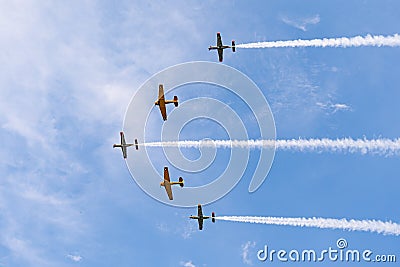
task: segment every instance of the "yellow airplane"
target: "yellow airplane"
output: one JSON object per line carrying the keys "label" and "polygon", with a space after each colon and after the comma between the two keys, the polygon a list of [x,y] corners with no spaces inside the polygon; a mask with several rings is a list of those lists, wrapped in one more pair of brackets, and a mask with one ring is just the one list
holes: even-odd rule
{"label": "yellow airplane", "polygon": [[182,187],[184,186],[184,182],[182,177],[179,177],[179,181],[177,182],[171,182],[170,179],[169,174],[168,167],[164,167],[164,179],[160,184],[160,186],[164,186],[167,193],[169,199],[172,200],[173,200],[173,197],[171,185],[175,185],[178,184]]}
{"label": "yellow airplane", "polygon": [[161,84],[159,84],[159,94],[158,99],[155,103],[155,105],[158,105],[164,121],[166,121],[167,120],[166,105],[167,104],[173,103],[176,106],[174,107],[178,107],[178,97],[176,96],[175,95],[173,100],[165,100],[163,85]]}

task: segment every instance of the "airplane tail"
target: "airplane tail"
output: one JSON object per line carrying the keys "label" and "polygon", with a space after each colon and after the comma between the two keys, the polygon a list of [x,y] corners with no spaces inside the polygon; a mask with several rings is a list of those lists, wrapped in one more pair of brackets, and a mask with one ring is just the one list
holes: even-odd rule
{"label": "airplane tail", "polygon": [[173,101],[175,102],[173,102],[176,108],[177,106],[178,108],[178,97],[176,96],[174,96],[174,100]]}
{"label": "airplane tail", "polygon": [[212,212],[212,217],[211,215],[212,219],[211,217],[213,223],[215,223],[215,212]]}
{"label": "airplane tail", "polygon": [[235,44],[235,40],[232,40],[232,46],[231,47],[233,52],[237,51],[236,50]]}
{"label": "airplane tail", "polygon": [[138,146],[138,142],[136,138],[135,141],[135,147],[137,151],[139,147]]}
{"label": "airplane tail", "polygon": [[182,177],[179,177],[179,183],[180,187],[184,187],[184,181]]}

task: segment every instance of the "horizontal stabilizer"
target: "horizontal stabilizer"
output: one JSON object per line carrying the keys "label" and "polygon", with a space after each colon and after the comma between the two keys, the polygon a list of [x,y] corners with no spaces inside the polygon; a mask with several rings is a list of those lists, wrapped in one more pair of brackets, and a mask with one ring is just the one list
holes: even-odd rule
{"label": "horizontal stabilizer", "polygon": [[178,107],[178,97],[176,96],[174,96],[174,103],[175,107]]}
{"label": "horizontal stabilizer", "polygon": [[215,223],[215,212],[212,212],[212,222]]}
{"label": "horizontal stabilizer", "polygon": [[184,187],[184,181],[182,177],[179,177],[179,183],[181,184],[178,184],[182,187]]}
{"label": "horizontal stabilizer", "polygon": [[236,48],[235,50],[235,42],[236,41],[232,40],[232,46],[231,47],[233,52],[235,52]]}
{"label": "horizontal stabilizer", "polygon": [[138,149],[138,142],[136,138],[135,140],[135,147],[137,151]]}

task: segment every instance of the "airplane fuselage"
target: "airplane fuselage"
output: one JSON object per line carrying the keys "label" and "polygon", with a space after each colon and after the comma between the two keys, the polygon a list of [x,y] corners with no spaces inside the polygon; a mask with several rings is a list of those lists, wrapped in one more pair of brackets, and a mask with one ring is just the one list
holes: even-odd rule
{"label": "airplane fuselage", "polygon": [[183,181],[177,182],[171,182],[167,180],[163,180],[160,184],[160,186],[169,187],[172,185],[178,185],[176,184],[181,185],[183,184]]}
{"label": "airplane fuselage", "polygon": [[113,147],[114,148],[120,147],[121,148],[133,146],[135,144],[114,144]]}
{"label": "airplane fuselage", "polygon": [[211,46],[210,45],[209,50],[222,50],[227,48],[231,48],[233,46],[222,45],[224,46]]}
{"label": "airplane fuselage", "polygon": [[[176,101],[172,100],[164,100],[164,103],[167,104],[174,103],[174,105]],[[155,101],[155,105],[159,105],[158,106],[160,105],[160,101]]]}
{"label": "airplane fuselage", "polygon": [[201,217],[197,216],[190,216],[190,219],[194,219],[201,220],[208,219],[211,217],[209,216],[199,216]]}

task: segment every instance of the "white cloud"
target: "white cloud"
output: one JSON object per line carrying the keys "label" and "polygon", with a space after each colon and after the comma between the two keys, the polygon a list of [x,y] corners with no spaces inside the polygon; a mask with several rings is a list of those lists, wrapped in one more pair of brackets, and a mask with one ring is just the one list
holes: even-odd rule
{"label": "white cloud", "polygon": [[332,114],[337,112],[340,111],[350,111],[352,110],[350,106],[346,104],[340,103],[333,104],[328,102],[328,103],[317,102],[316,105],[327,111]]}
{"label": "white cloud", "polygon": [[319,23],[320,21],[320,17],[318,14],[311,17],[295,19],[289,19],[288,17],[284,16],[281,18],[284,23],[288,25],[292,26],[303,31],[307,31],[307,26],[310,25],[314,25]]}
{"label": "white cloud", "polygon": [[[0,38],[2,69],[0,73],[0,136],[4,138],[0,153],[2,182],[0,186],[1,227],[0,246],[10,253],[1,258],[6,261],[3,265],[18,266],[59,266],[63,258],[65,247],[85,247],[89,250],[97,250],[91,243],[83,244],[81,240],[96,240],[90,236],[99,229],[96,221],[106,210],[97,206],[102,198],[114,205],[124,205],[129,197],[123,192],[110,192],[109,186],[123,180],[120,174],[127,175],[126,169],[115,163],[114,159],[121,163],[120,152],[115,151],[115,158],[111,151],[112,142],[117,138],[127,104],[139,85],[156,72],[173,64],[180,63],[195,55],[203,28],[203,13],[181,5],[179,11],[171,2],[151,3],[145,1],[109,3],[90,0],[78,3],[50,2],[26,1],[5,2],[0,10]],[[190,227],[183,237],[189,238],[191,232]],[[71,255],[71,260],[78,259],[79,255]]]}
{"label": "white cloud", "polygon": [[334,110],[333,112],[340,111],[351,110],[351,107],[345,104],[341,104],[337,103],[338,104],[333,104],[332,107]]}
{"label": "white cloud", "polygon": [[188,239],[191,238],[192,234],[196,232],[197,231],[197,227],[191,222],[187,222],[185,226],[183,227],[182,236],[184,239]]}
{"label": "white cloud", "polygon": [[2,242],[4,246],[6,246],[12,256],[19,256],[21,261],[28,262],[33,266],[51,266],[51,261],[45,260],[42,256],[42,251],[36,247],[27,240],[22,239],[7,235],[9,236],[2,236]]}
{"label": "white cloud", "polygon": [[256,244],[255,242],[247,241],[246,243],[242,245],[242,252],[241,254],[243,263],[247,264],[248,265],[253,265],[252,261],[249,254],[250,253],[250,249],[254,248]]}
{"label": "white cloud", "polygon": [[181,261],[180,264],[181,266],[188,267],[195,267],[195,265],[191,262],[193,261],[186,261],[188,262]]}
{"label": "white cloud", "polygon": [[[137,6],[117,7],[124,11],[114,16],[104,15],[104,9],[97,1],[86,1],[82,4],[28,1],[5,2],[0,11],[0,42],[2,50],[0,60],[4,62],[0,76],[0,134],[4,141],[0,156],[1,164],[0,205],[2,212],[0,245],[11,252],[4,265],[45,266],[58,266],[54,251],[58,248],[82,246],[81,242],[97,227],[92,218],[82,216],[80,210],[93,204],[93,198],[105,193],[98,190],[107,177],[107,184],[113,183],[112,177],[118,177],[119,170],[110,160],[111,143],[106,145],[114,129],[116,137],[119,130],[115,125],[121,125],[125,109],[136,88],[153,73],[172,64],[182,62],[200,35],[188,12],[167,12],[170,3],[153,5],[143,2],[145,9]],[[185,46],[165,45],[160,48],[160,42],[167,43],[175,42],[181,34],[191,36],[190,40],[185,39]],[[165,21],[169,22],[168,27],[181,30],[163,30]],[[108,196],[123,201],[122,196]],[[149,20],[148,14],[156,16]]]}
{"label": "white cloud", "polygon": [[76,262],[80,262],[82,260],[82,256],[78,255],[76,255],[68,254],[67,257],[73,261]]}
{"label": "white cloud", "polygon": [[162,232],[166,233],[170,231],[167,224],[165,223],[158,223],[156,226],[157,229]]}
{"label": "white cloud", "polygon": [[[271,84],[268,89],[272,93],[268,96],[271,102],[271,107],[273,114],[290,108],[290,111],[296,111],[296,113],[314,111],[311,104],[317,101],[321,102],[327,98],[326,94],[315,81],[314,75],[320,71],[320,66],[311,65],[306,69],[298,63],[290,63],[295,59],[299,62],[298,55],[292,51],[287,51],[285,57],[278,56],[276,62],[271,63]],[[303,63],[307,62],[307,59],[300,59]],[[316,72],[311,76],[310,73]]]}

